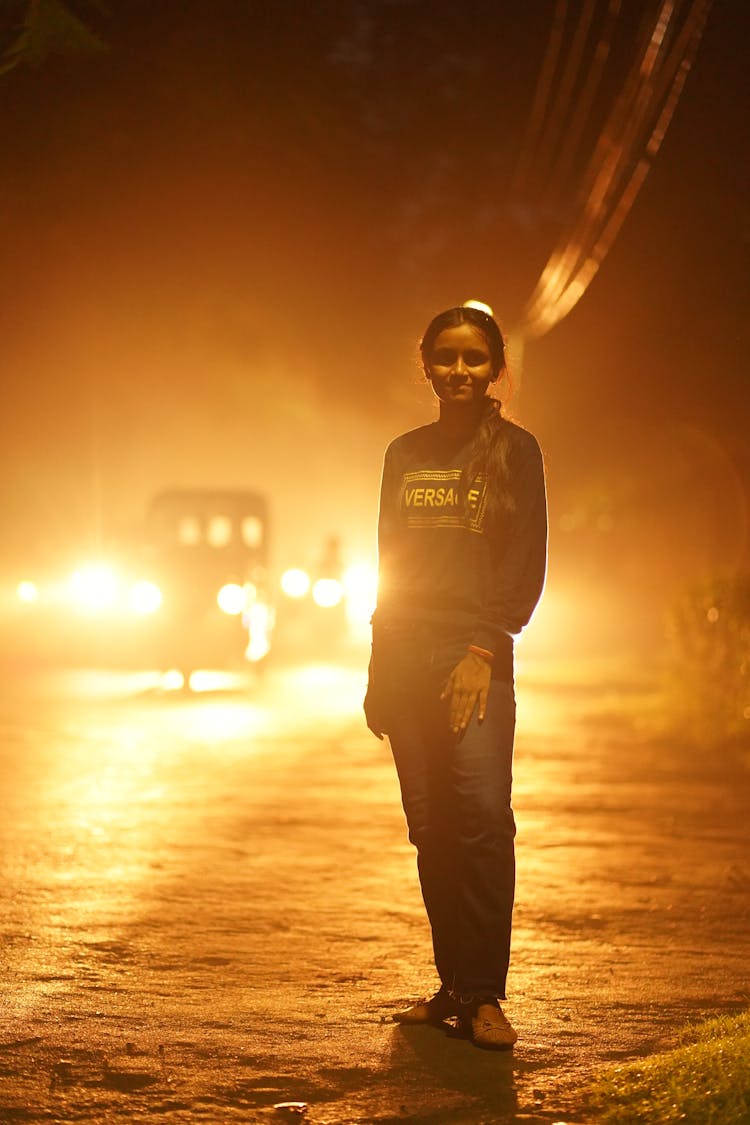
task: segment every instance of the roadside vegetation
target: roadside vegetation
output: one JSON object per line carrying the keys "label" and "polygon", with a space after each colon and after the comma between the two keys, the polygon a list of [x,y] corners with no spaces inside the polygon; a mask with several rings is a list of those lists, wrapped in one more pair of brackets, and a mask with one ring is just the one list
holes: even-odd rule
{"label": "roadside vegetation", "polygon": [[688,589],[670,612],[667,623],[667,694],[674,714],[699,745],[714,745],[718,742],[746,741],[750,735],[750,575],[707,581]]}
{"label": "roadside vegetation", "polygon": [[602,1125],[635,1125],[642,1122],[651,1125],[748,1125],[750,1121],[750,1011],[737,1016],[716,1018],[687,1033],[683,1044],[669,1051],[605,1070],[592,1087],[591,1103]]}

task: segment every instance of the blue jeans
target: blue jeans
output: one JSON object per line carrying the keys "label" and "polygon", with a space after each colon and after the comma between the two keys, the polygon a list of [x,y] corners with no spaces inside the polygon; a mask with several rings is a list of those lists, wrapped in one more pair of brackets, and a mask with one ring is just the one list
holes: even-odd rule
{"label": "blue jeans", "polygon": [[479,725],[475,712],[464,734],[456,737],[449,729],[447,704],[438,698],[449,673],[466,652],[466,636],[452,635],[434,625],[380,625],[375,632],[373,670],[387,733],[398,773],[410,840],[416,846],[419,877],[432,932],[435,961],[441,982],[457,997],[504,997],[509,958],[515,875],[514,843],[515,824],[511,806],[512,761],[515,720],[515,699],[512,678],[492,678],[484,721]]}

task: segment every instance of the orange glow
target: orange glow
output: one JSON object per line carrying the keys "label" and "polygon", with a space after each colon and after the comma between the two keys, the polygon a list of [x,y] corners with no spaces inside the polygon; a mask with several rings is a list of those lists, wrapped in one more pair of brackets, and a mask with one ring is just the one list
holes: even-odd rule
{"label": "orange glow", "polygon": [[369,622],[375,607],[377,590],[377,574],[374,567],[363,564],[359,564],[348,567],[343,576],[343,583],[346,594],[347,617],[353,624]]}
{"label": "orange glow", "polygon": [[28,581],[21,581],[17,588],[17,596],[19,600],[27,604],[36,603],[39,599],[39,590],[35,583]]}
{"label": "orange glow", "polygon": [[139,615],[146,615],[156,612],[161,606],[163,599],[161,591],[154,583],[147,581],[142,581],[135,584],[128,593],[128,607],[135,613]]}
{"label": "orange glow", "polygon": [[97,612],[112,608],[116,603],[119,591],[119,580],[113,569],[105,564],[99,563],[89,565],[74,573],[70,580],[69,587],[70,596],[75,607],[85,612]]}
{"label": "orange glow", "polygon": [[249,638],[245,653],[247,659],[252,663],[256,663],[262,660],[270,650],[270,639],[273,626],[273,611],[262,602],[256,602],[250,606],[246,615],[245,622],[248,629]]}

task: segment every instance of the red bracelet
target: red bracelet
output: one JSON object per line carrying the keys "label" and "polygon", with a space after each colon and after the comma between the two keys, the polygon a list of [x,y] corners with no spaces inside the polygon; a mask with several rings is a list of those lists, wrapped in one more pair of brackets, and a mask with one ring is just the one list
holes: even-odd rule
{"label": "red bracelet", "polygon": [[489,664],[492,664],[494,659],[494,653],[488,650],[472,644],[468,645],[468,651],[478,656]]}

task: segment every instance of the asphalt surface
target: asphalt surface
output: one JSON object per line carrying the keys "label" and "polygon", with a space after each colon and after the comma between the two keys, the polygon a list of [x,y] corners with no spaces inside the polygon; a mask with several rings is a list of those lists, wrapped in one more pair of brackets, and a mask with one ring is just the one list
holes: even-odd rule
{"label": "asphalt surface", "polygon": [[452,1029],[403,1029],[391,1023],[391,1012],[435,987],[428,934],[388,747],[370,735],[360,717],[363,669],[353,660],[271,668],[263,681],[219,677],[194,696],[159,691],[156,677],[129,673],[5,671],[0,716],[0,764],[3,782],[1,914],[0,1122],[262,1122],[304,1119],[317,1125],[410,1121],[440,1124],[588,1121],[585,1088],[599,1066],[663,1047],[691,1020],[747,1005],[750,956],[750,862],[747,849],[748,761],[656,737],[640,711],[644,699],[633,683],[617,684],[602,667],[579,674],[519,666],[515,801],[518,830],[518,887],[508,1011],[521,1036],[512,1053],[480,1052]]}

